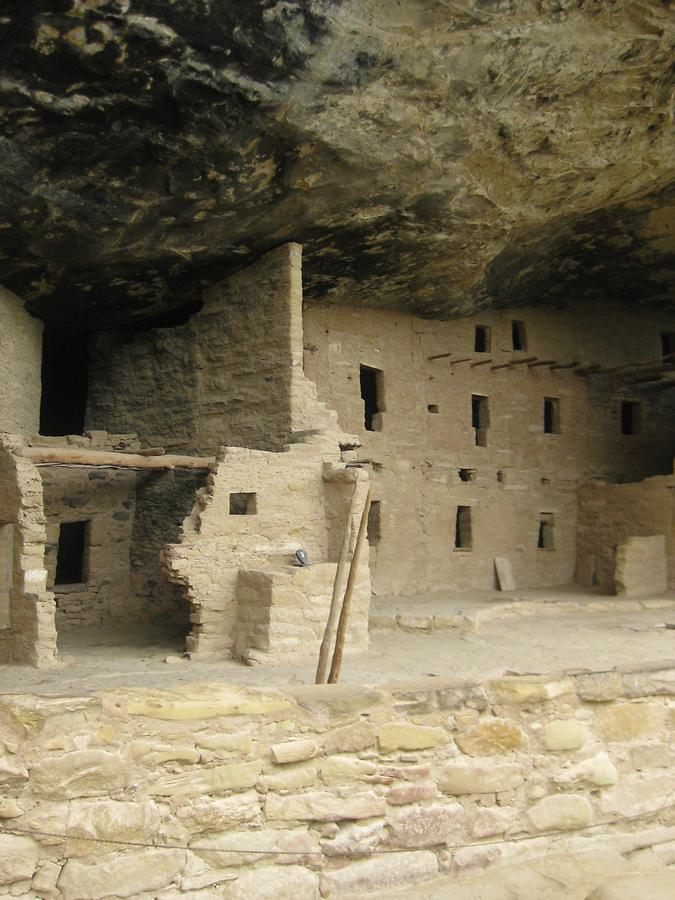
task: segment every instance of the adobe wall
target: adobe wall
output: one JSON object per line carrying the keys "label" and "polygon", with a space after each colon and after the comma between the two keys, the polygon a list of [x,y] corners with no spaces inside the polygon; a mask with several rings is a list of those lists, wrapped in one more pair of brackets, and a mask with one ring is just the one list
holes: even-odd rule
{"label": "adobe wall", "polygon": [[[529,356],[564,364],[615,366],[652,359],[661,354],[660,331],[674,328],[672,314],[656,321],[653,313],[595,307],[568,312],[544,310],[509,310],[448,322],[427,321],[391,311],[305,306],[305,373],[317,386],[319,398],[338,412],[340,426],[359,435],[363,445],[359,457],[372,460],[373,497],[381,502],[381,538],[370,554],[376,594],[495,588],[494,556],[510,558],[517,587],[554,585],[572,581],[575,572],[577,487],[590,477],[633,479],[671,470],[675,431],[675,398],[672,391],[652,392],[630,388],[610,376],[577,377],[573,369],[521,366],[490,368]],[[365,431],[359,380],[360,364],[384,372],[384,408],[379,417],[381,430]],[[488,396],[491,416],[486,447],[476,446],[471,417],[471,394]],[[643,402],[641,434],[621,435],[620,400],[629,396]],[[473,538],[472,551],[454,550],[456,506],[471,506]],[[561,434],[544,434],[543,407],[545,396],[560,400]],[[537,548],[540,512],[554,514],[555,550]],[[517,353],[511,349],[511,320],[525,321],[528,348]],[[474,331],[477,324],[491,328],[491,349],[485,353],[474,352]],[[475,481],[460,481],[459,468],[475,469]],[[427,357],[443,353],[463,361],[452,366],[448,358],[431,360]]]}
{"label": "adobe wall", "polygon": [[38,432],[39,425],[41,386],[42,338],[42,323],[28,314],[24,309],[22,300],[9,291],[0,286],[0,386],[0,429],[5,432],[21,434]]}
{"label": "adobe wall", "polygon": [[661,476],[646,479],[640,483],[622,484],[588,483],[580,488],[577,548],[578,560],[577,580],[583,584],[596,583],[612,592],[615,587],[616,549],[629,538],[662,535],[666,538],[666,556],[669,586],[675,589],[675,477]]}
{"label": "adobe wall", "polygon": [[562,854],[611,847],[625,855],[655,843],[666,853],[675,849],[674,719],[675,669],[665,663],[647,670],[502,678],[483,683],[430,680],[388,687],[310,686],[262,691],[221,684],[179,686],[170,690],[118,689],[90,696],[54,698],[16,694],[0,696],[0,737],[6,749],[0,774],[4,789],[0,805],[0,885],[14,896],[81,898],[151,896],[163,900],[183,895],[241,900],[257,896],[317,898],[362,894],[425,882],[444,871],[458,878],[477,869],[544,857],[552,848]]}

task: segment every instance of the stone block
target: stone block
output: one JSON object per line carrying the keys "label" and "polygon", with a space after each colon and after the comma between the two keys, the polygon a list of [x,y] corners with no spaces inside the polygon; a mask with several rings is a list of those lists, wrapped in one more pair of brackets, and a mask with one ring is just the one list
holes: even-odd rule
{"label": "stone block", "polygon": [[331,783],[366,779],[374,775],[377,771],[377,767],[373,762],[352,757],[332,756],[322,761],[320,766],[321,778],[327,785]]}
{"label": "stone block", "polygon": [[475,806],[466,813],[465,820],[468,833],[474,839],[482,839],[506,832],[517,820],[520,811],[516,808],[507,806],[491,807]]}
{"label": "stone block", "polygon": [[294,705],[292,700],[284,696],[251,691],[247,692],[243,689],[230,689],[221,685],[189,685],[169,691],[142,691],[134,690],[115,692],[115,699],[122,701],[128,714],[163,720],[188,721],[226,716],[253,715],[262,715],[288,709]]}
{"label": "stone block", "polygon": [[112,791],[121,789],[127,784],[129,776],[128,766],[119,754],[97,749],[87,749],[69,752],[57,757],[46,758],[37,762],[30,771],[30,788],[35,794],[56,799],[67,799],[108,794]]}
{"label": "stone block", "polygon": [[348,824],[339,828],[337,833],[332,840],[325,840],[321,841],[321,847],[325,855],[329,857],[342,856],[366,856],[371,854],[374,849],[388,837],[388,832],[384,821],[379,820],[375,822]]}
{"label": "stone block", "polygon": [[518,705],[545,701],[574,692],[574,682],[568,678],[553,680],[536,680],[523,676],[514,677],[494,680],[489,683],[488,694],[493,703],[505,705]]}
{"label": "stone block", "polygon": [[252,750],[253,743],[249,734],[241,732],[242,733],[231,733],[199,734],[195,735],[195,740],[198,747],[202,747],[219,755],[219,751],[226,752],[235,752],[248,755]]}
{"label": "stone block", "polygon": [[185,822],[188,827],[201,831],[218,831],[239,823],[252,821],[261,815],[261,800],[259,794],[254,789],[240,793],[225,797],[198,797],[187,799],[180,795],[176,805],[176,816],[181,822]]}
{"label": "stone block", "polygon": [[675,791],[675,774],[663,772],[655,775],[645,776],[637,775],[625,776],[612,788],[603,794],[600,803],[602,811],[609,814],[623,816],[631,816],[652,812],[668,804],[668,799]]}
{"label": "stone block", "polygon": [[79,900],[97,900],[104,897],[133,897],[146,892],[156,891],[168,885],[182,870],[186,861],[186,853],[183,849],[146,849],[113,853],[92,863],[70,859],[66,861],[59,880],[59,887],[65,896]]}
{"label": "stone block", "polygon": [[[105,799],[101,800],[73,801],[70,805],[68,817],[67,832],[69,839],[68,849],[71,854],[78,855],[96,852],[102,852],[101,845],[91,842],[104,840],[139,841],[151,841],[158,832],[160,824],[160,816],[156,804],[151,801],[126,802]],[[110,845],[103,845],[106,850],[111,850]],[[78,838],[82,841],[73,840]]]}
{"label": "stone block", "polygon": [[321,876],[321,893],[323,897],[328,897],[355,894],[359,895],[377,890],[383,891],[421,882],[431,879],[438,874],[438,860],[432,851],[407,851],[355,862],[338,869],[325,869]]}
{"label": "stone block", "polygon": [[603,751],[591,758],[583,761],[565,770],[553,779],[559,784],[572,784],[584,781],[597,787],[608,787],[614,785],[618,778],[618,771],[616,767],[611,761],[607,753]]}
{"label": "stone block", "polygon": [[0,886],[26,880],[30,880],[33,876],[40,854],[40,846],[32,838],[0,833]]}
{"label": "stone block", "polygon": [[473,757],[480,757],[505,754],[520,748],[525,744],[526,738],[521,728],[515,723],[505,719],[493,718],[484,721],[460,733],[455,735],[455,741],[464,754]]}
{"label": "stone block", "polygon": [[630,537],[623,543],[618,545],[616,551],[616,561],[614,577],[616,594],[626,596],[649,596],[668,590],[668,576],[666,554],[666,540],[664,535]]}
{"label": "stone block", "polygon": [[254,786],[258,780],[262,769],[262,764],[259,760],[247,763],[215,766],[210,768],[200,767],[192,771],[176,774],[169,774],[161,777],[148,788],[148,793],[154,796],[194,795],[198,794],[215,793],[225,790],[241,790]]}
{"label": "stone block", "polygon": [[458,803],[442,805],[434,805],[419,807],[410,807],[399,811],[387,820],[391,831],[391,841],[393,845],[408,849],[419,848],[448,844],[457,839],[464,812],[463,807]]}
{"label": "stone block", "polygon": [[388,723],[381,726],[378,732],[378,741],[381,752],[390,752],[396,750],[416,750],[432,748],[447,742],[448,738],[447,732],[442,728],[427,726],[420,726],[404,722],[399,723]]}
{"label": "stone block", "polygon": [[671,900],[675,895],[675,871],[663,871],[641,874],[625,875],[602,884],[588,895],[586,900]]}
{"label": "stone block", "polygon": [[541,831],[556,830],[572,830],[586,827],[592,823],[593,819],[592,807],[586,797],[574,794],[558,794],[545,797],[533,806],[528,813],[530,819],[537,830]]}
{"label": "stone block", "polygon": [[623,689],[621,675],[615,672],[606,672],[604,673],[593,673],[577,675],[575,679],[578,694],[581,699],[588,702],[603,702],[615,700],[622,695]]}
{"label": "stone block", "polygon": [[624,674],[622,680],[624,696],[631,698],[637,698],[660,695],[675,696],[675,670],[670,669],[661,671],[633,673]]}
{"label": "stone block", "polygon": [[319,900],[319,876],[300,866],[263,865],[242,874],[234,881],[228,884],[220,896],[225,900],[286,900]]}
{"label": "stone block", "polygon": [[523,784],[523,777],[520,766],[516,764],[504,763],[495,764],[489,760],[485,760],[483,765],[447,764],[442,770],[438,778],[438,785],[444,793],[458,795],[502,792],[515,790]]}
{"label": "stone block", "polygon": [[327,792],[315,792],[297,796],[281,797],[270,793],[265,802],[265,815],[270,820],[303,820],[328,822],[349,819],[356,820],[386,815],[386,801],[372,792],[358,793],[344,799]]}
{"label": "stone block", "polygon": [[376,738],[375,728],[368,721],[360,721],[333,730],[325,737],[325,748],[327,753],[356,752],[370,748],[374,745]]}
{"label": "stone block", "polygon": [[31,882],[31,889],[40,895],[55,893],[57,889],[57,884],[62,868],[61,864],[48,860],[44,860],[39,865]]}
{"label": "stone block", "polygon": [[666,708],[662,703],[654,702],[633,702],[615,703],[596,709],[594,717],[594,724],[596,729],[606,741],[612,741],[623,742],[658,733],[664,724],[666,713]]}
{"label": "stone block", "polygon": [[305,764],[292,765],[262,776],[259,783],[265,791],[287,791],[296,790],[313,785],[316,781],[318,776],[318,768],[316,764]]}
{"label": "stone block", "polygon": [[315,756],[318,751],[317,743],[312,740],[299,740],[271,745],[270,750],[274,761],[278,764],[285,764],[298,762],[310,759]]}
{"label": "stone block", "polygon": [[576,720],[554,720],[547,723],[544,728],[543,735],[544,746],[550,751],[565,751],[579,749],[586,742],[588,735],[586,727],[580,722]]}
{"label": "stone block", "polygon": [[[310,835],[306,827],[290,829],[250,829],[246,831],[233,830],[221,835],[209,835],[208,839],[196,842],[193,852],[213,867],[223,867],[245,865],[253,861],[259,861],[269,856],[281,855],[275,861],[281,864],[303,863],[306,856],[320,856],[319,844],[314,837]],[[208,845],[208,850],[199,850],[201,843]]]}
{"label": "stone block", "polygon": [[654,742],[640,745],[632,748],[630,752],[631,760],[635,768],[639,770],[644,770],[664,768],[669,768],[675,765],[675,748],[671,743]]}
{"label": "stone block", "polygon": [[436,784],[406,784],[391,788],[387,793],[386,797],[388,805],[402,805],[434,799],[438,796],[438,790]]}

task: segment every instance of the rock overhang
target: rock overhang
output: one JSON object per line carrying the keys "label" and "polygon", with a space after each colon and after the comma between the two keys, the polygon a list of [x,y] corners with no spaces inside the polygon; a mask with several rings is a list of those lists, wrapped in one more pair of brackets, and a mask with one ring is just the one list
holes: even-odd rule
{"label": "rock overhang", "polygon": [[64,0],[46,5],[28,0],[2,18],[3,45],[8,47],[0,89],[3,122],[0,217],[0,281],[27,299],[34,314],[64,326],[97,328],[139,322],[198,307],[202,288],[289,239],[304,244],[306,299],[381,306],[444,319],[492,306],[580,303],[599,298],[672,307],[675,258],[671,88],[675,27],[667,5],[623,0],[612,4],[552,2],[391,3],[386,0],[309,0],[239,2],[183,0],[169,5],[146,0]]}

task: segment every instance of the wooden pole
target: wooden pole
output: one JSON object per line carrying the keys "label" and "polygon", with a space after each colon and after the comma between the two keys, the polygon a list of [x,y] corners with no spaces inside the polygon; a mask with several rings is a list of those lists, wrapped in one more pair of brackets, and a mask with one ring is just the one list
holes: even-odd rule
{"label": "wooden pole", "polygon": [[551,366],[556,364],[556,360],[536,360],[538,361],[528,363],[528,368],[532,368],[544,366]]}
{"label": "wooden pole", "polygon": [[172,469],[177,468],[208,469],[216,458],[178,455],[159,455],[147,456],[134,453],[76,448],[52,447],[23,447],[19,454],[28,458],[38,465],[74,465],[153,469]]}
{"label": "wooden pole", "polygon": [[471,362],[470,365],[472,367],[477,367],[492,363],[492,358],[488,358],[483,360]]}
{"label": "wooden pole", "polygon": [[328,683],[337,683],[340,672],[350,606],[355,583],[358,573],[358,569],[362,547],[366,537],[368,517],[371,504],[371,491],[369,487],[361,519],[355,547],[350,566],[349,574],[338,625],[334,653],[328,680]]}
{"label": "wooden pole", "polygon": [[340,599],[344,572],[347,562],[353,517],[356,510],[357,495],[359,482],[357,479],[354,484],[354,488],[350,501],[336,573],[332,591],[330,609],[321,644],[315,679],[316,684],[325,683],[329,657],[338,620],[340,605]]}

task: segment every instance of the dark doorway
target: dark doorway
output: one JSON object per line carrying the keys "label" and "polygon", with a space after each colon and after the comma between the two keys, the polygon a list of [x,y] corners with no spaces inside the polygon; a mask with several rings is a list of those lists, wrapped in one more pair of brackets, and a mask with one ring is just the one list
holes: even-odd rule
{"label": "dark doorway", "polygon": [[662,332],[661,335],[662,355],[665,357],[675,354],[675,332]]}
{"label": "dark doorway", "polygon": [[383,409],[382,397],[383,391],[383,374],[381,370],[365,366],[360,366],[360,385],[361,397],[364,403],[364,421],[365,429],[369,431],[381,431],[381,421],[376,417]]}
{"label": "dark doorway", "polygon": [[40,416],[40,434],[47,436],[78,435],[84,432],[88,385],[88,333],[64,332],[46,326],[43,337],[42,374],[42,390]]}
{"label": "dark doorway", "polygon": [[557,398],[550,398],[544,398],[544,433],[551,434],[560,434],[560,400]]}
{"label": "dark doorway", "polygon": [[522,351],[527,350],[527,341],[525,323],[521,321],[514,320],[512,323],[512,344],[513,350]]}
{"label": "dark doorway", "polygon": [[482,353],[490,351],[490,331],[489,327],[481,325],[476,325],[475,330],[474,351]]}
{"label": "dark doorway", "polygon": [[480,395],[472,395],[471,402],[472,426],[474,430],[476,446],[487,446],[487,442],[489,423],[489,402],[487,397]]}
{"label": "dark doorway", "polygon": [[472,547],[472,514],[471,507],[467,506],[458,506],[456,511],[455,534],[455,538],[454,545],[456,550],[470,550]]}
{"label": "dark doorway", "polygon": [[635,435],[639,433],[640,429],[640,403],[637,401],[622,401],[621,406],[621,432],[625,435]]}
{"label": "dark doorway", "polygon": [[83,521],[60,524],[55,579],[55,585],[76,584],[84,583],[87,579],[85,571],[85,543],[88,523]]}

